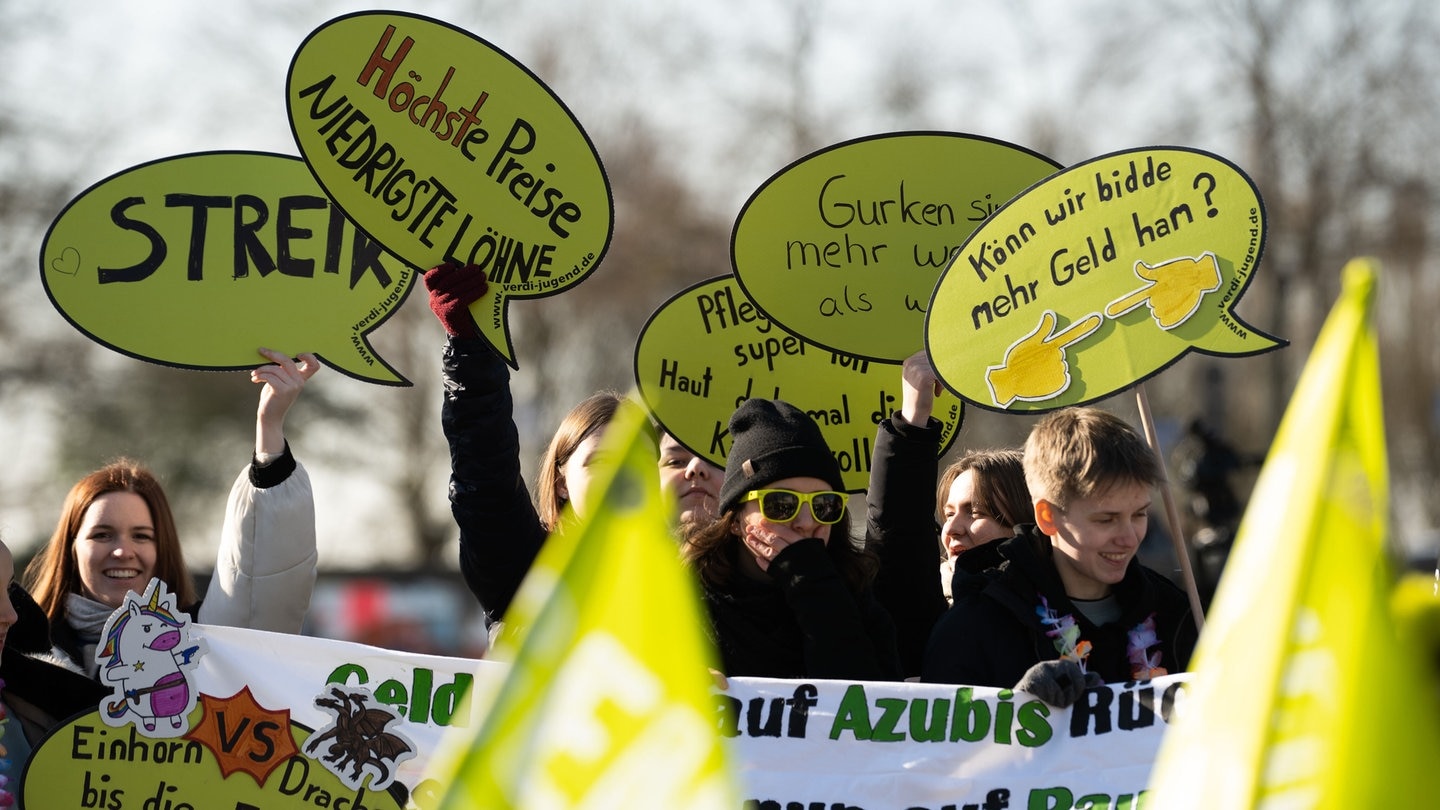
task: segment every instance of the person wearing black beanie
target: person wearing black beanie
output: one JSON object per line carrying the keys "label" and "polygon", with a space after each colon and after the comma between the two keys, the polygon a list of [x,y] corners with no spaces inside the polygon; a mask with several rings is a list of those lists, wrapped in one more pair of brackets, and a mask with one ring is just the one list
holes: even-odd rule
{"label": "person wearing black beanie", "polygon": [[901,676],[894,623],[872,595],[876,559],[851,538],[842,471],[816,423],[807,413],[784,401],[751,399],[741,404],[729,420],[730,447],[718,501],[719,519],[689,534],[684,556],[699,576],[710,621],[710,634],[717,647],[727,676],[861,680],[899,680]]}
{"label": "person wearing black beanie", "polygon": [[732,443],[727,459],[725,475],[720,491],[718,509],[721,514],[733,510],[742,495],[783,478],[808,476],[821,479],[833,490],[844,490],[840,467],[814,420],[798,408],[784,401],[751,399],[742,404],[732,415],[729,427]]}

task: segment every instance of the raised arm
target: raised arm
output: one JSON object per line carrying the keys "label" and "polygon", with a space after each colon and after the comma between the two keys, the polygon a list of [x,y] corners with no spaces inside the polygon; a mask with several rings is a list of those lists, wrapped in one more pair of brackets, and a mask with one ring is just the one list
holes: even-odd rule
{"label": "raised arm", "polygon": [[320,368],[315,356],[303,353],[295,360],[282,353],[262,348],[258,352],[271,362],[251,371],[251,380],[262,387],[257,410],[255,451],[252,463],[243,469],[231,489],[214,572],[198,618],[204,623],[299,634],[309,606],[316,575],[317,554],[313,490],[306,471],[293,456],[284,433],[285,417],[307,382]]}
{"label": "raised arm", "polygon": [[451,467],[449,497],[459,532],[461,574],[491,620],[500,621],[547,535],[521,474],[518,432],[514,422],[508,367],[480,336],[467,306],[486,292],[485,274],[477,268],[448,264],[431,269],[425,276],[432,310],[449,335],[443,355],[444,398],[442,404],[442,427],[450,447]]}
{"label": "raised arm", "polygon": [[881,564],[875,582],[875,597],[894,619],[902,666],[906,677],[918,676],[931,628],[947,607],[939,574],[940,552],[938,527],[935,516],[941,423],[930,415],[940,383],[924,351],[907,358],[902,367],[902,409],[878,425],[867,500],[866,544],[875,551]]}
{"label": "raised arm", "polygon": [[284,421],[289,410],[297,400],[306,383],[320,368],[314,354],[302,353],[295,360],[280,352],[261,347],[257,352],[272,362],[251,371],[251,381],[262,386],[257,414],[255,454],[261,458],[277,456],[285,451]]}

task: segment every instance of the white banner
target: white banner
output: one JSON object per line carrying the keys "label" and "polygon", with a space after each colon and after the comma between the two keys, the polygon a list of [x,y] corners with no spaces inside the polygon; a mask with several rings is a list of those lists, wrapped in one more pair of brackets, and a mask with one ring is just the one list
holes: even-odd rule
{"label": "white banner", "polygon": [[1068,710],[1057,710],[1027,695],[1006,690],[922,684],[732,679],[721,700],[724,733],[733,737],[747,807],[756,810],[971,810],[1014,807],[1041,810],[1138,807],[1168,719],[1172,716],[1188,676],[1176,674],[1144,684],[1106,686],[1088,691],[1080,703]]}
{"label": "white banner", "polygon": [[[401,807],[426,810],[435,791],[421,780],[425,765],[449,727],[477,729],[479,717],[458,714],[459,700],[477,679],[503,678],[507,667],[502,663],[403,653],[347,642],[196,624],[188,626],[201,658],[187,677],[199,699],[182,736],[161,741],[137,723],[121,731],[103,727],[95,713],[79,716],[50,736],[32,758],[25,785],[26,807],[62,809],[134,804],[154,795],[161,809],[246,806],[274,808],[384,806],[382,789]],[[1077,707],[1061,711],[1011,690],[904,683],[868,683],[735,678],[715,698],[718,730],[731,740],[745,810],[955,810],[1010,807],[1049,810],[1138,807],[1162,735],[1187,679],[1178,674],[1140,685],[1115,685],[1089,691]],[[278,733],[288,716],[289,736]]]}

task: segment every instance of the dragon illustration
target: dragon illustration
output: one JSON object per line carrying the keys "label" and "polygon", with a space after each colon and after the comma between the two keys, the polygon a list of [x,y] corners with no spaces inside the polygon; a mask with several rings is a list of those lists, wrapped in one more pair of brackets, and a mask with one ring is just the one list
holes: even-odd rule
{"label": "dragon illustration", "polygon": [[[370,696],[363,691],[348,692],[333,686],[329,693],[332,697],[321,696],[315,699],[315,705],[333,712],[336,720],[330,727],[310,739],[304,748],[307,753],[318,756],[347,784],[359,788],[367,766],[375,771],[370,787],[373,791],[383,789],[393,780],[395,766],[400,759],[415,755],[410,742],[398,733],[386,730],[388,725],[397,719],[396,715],[386,709],[366,706]],[[323,754],[318,754],[327,741]]]}

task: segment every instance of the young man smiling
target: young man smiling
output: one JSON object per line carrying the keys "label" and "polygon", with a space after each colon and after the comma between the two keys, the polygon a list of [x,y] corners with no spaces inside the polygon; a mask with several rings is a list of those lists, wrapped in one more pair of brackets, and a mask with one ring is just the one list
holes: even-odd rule
{"label": "young man smiling", "polygon": [[1035,512],[1035,525],[1020,525],[999,550],[1005,561],[967,594],[955,594],[955,606],[939,621],[928,644],[922,675],[923,681],[1018,688],[1060,707],[1071,705],[1088,685],[1146,679],[1187,668],[1197,633],[1185,593],[1165,577],[1141,565],[1134,557],[1147,531],[1154,487],[1164,479],[1157,456],[1129,424],[1096,408],[1070,408],[1047,415],[1034,426],[1025,446],[1024,469]]}

